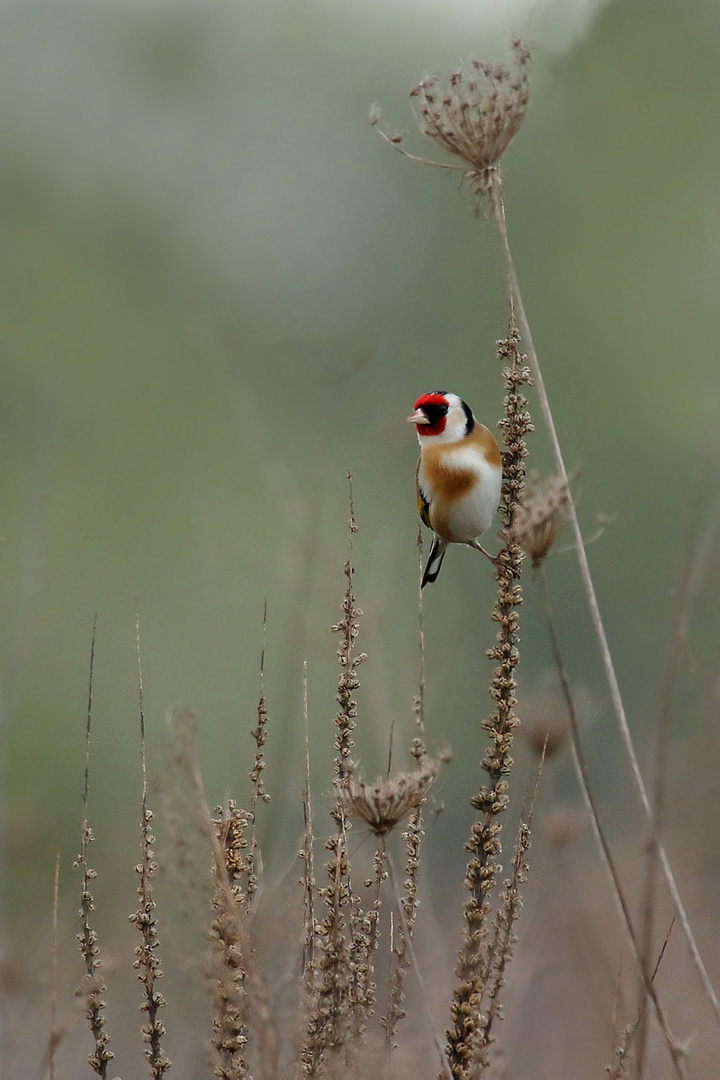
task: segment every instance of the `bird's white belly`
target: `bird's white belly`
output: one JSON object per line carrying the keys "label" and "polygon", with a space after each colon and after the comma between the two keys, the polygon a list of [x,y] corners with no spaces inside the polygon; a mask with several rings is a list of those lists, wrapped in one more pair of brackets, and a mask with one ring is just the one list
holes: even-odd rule
{"label": "bird's white belly", "polygon": [[491,526],[499,501],[502,483],[501,469],[488,463],[476,453],[460,453],[458,461],[451,463],[465,469],[470,463],[479,480],[469,492],[451,501],[444,500],[440,497],[430,502],[430,518],[433,529],[444,539],[451,543],[464,543],[477,538]]}
{"label": "bird's white belly", "polygon": [[493,469],[491,475],[485,476],[474,491],[456,501],[447,511],[446,518],[447,528],[451,542],[461,543],[477,538],[491,526],[498,506],[501,484],[501,475],[498,469]]}

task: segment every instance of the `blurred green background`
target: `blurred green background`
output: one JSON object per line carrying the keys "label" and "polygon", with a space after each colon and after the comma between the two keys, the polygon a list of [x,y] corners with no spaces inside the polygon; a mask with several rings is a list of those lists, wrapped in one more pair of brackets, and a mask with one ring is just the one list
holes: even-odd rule
{"label": "blurred green background", "polygon": [[[710,488],[718,442],[720,303],[720,5],[710,0],[633,0],[604,4],[249,0],[157,3],[24,0],[1,5],[3,292],[0,373],[3,907],[7,942],[28,917],[49,926],[55,851],[62,850],[62,901],[71,913],[77,902],[71,866],[79,834],[89,647],[94,613],[98,613],[91,804],[104,889],[131,911],[140,783],[134,623],[140,609],[150,770],[157,772],[166,714],[177,703],[196,708],[209,798],[244,797],[256,701],[263,601],[269,610],[266,692],[271,718],[267,785],[275,800],[262,828],[270,862],[281,868],[298,843],[302,778],[302,662],[308,660],[311,737],[317,792],[329,790],[337,644],[328,629],[338,616],[347,546],[347,470],[354,475],[356,595],[363,611],[359,751],[370,775],[383,769],[392,722],[398,747],[412,735],[411,699],[417,685],[416,441],[403,421],[418,394],[442,384],[462,394],[490,427],[501,413],[502,389],[493,348],[507,321],[502,270],[493,227],[475,217],[455,178],[408,163],[381,141],[366,119],[373,101],[418,153],[433,153],[415,133],[407,92],[426,71],[443,74],[468,55],[503,57],[510,34],[520,33],[534,51],[530,115],[504,163],[511,242],[568,462],[578,468],[582,523],[591,534],[596,511],[618,513],[614,526],[591,548],[591,560],[632,722],[642,745],[657,715],[676,564],[693,512],[688,493],[699,474],[701,511]],[[484,559],[457,549],[426,596],[428,738],[449,740],[456,756],[442,794],[447,809],[428,837],[441,869],[460,864],[483,738],[493,582]],[[621,831],[624,772],[572,554],[552,564],[574,678],[596,697],[599,717],[587,737],[614,828]],[[679,734],[692,732],[719,643],[713,604],[706,599],[697,622],[696,676]],[[531,581],[523,633],[525,685],[530,688],[550,664]],[[535,400],[531,465],[545,469],[551,460]]]}

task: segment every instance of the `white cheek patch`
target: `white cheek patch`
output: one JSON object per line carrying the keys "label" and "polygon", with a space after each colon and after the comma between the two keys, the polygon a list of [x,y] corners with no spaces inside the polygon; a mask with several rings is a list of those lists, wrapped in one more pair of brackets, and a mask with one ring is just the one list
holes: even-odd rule
{"label": "white cheek patch", "polygon": [[451,444],[459,442],[465,437],[466,419],[462,411],[451,408],[446,417],[446,425],[444,431],[439,434],[430,434],[421,428],[416,429],[420,446]]}

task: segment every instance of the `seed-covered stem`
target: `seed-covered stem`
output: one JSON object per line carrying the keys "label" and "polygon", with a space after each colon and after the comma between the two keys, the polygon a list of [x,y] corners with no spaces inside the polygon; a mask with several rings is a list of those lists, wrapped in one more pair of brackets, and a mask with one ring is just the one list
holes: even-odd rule
{"label": "seed-covered stem", "polygon": [[155,841],[152,831],[153,812],[147,806],[147,764],[145,746],[145,722],[140,642],[139,616],[136,616],[136,642],[137,656],[142,787],[141,804],[141,861],[135,868],[140,878],[137,891],[140,901],[138,909],[130,917],[140,934],[143,942],[135,949],[136,957],[134,965],[144,989],[141,1011],[146,1014],[147,1022],[142,1028],[143,1040],[146,1044],[145,1054],[153,1080],[162,1080],[163,1075],[171,1066],[171,1061],[164,1052],[161,1041],[166,1029],[158,1018],[159,1010],[167,1005],[164,996],[155,989],[157,980],[163,976],[157,951],[159,944],[153,885],[153,880],[156,869],[152,847]]}
{"label": "seed-covered stem", "polygon": [[83,796],[83,824],[81,836],[81,849],[75,864],[82,874],[80,918],[82,931],[77,935],[85,965],[86,975],[76,994],[84,1001],[86,1018],[95,1044],[94,1052],[87,1058],[90,1066],[103,1080],[107,1079],[107,1065],[114,1055],[108,1048],[109,1036],[104,1029],[106,1023],[104,994],[107,989],[101,975],[97,934],[91,923],[95,906],[90,884],[96,877],[96,871],[89,866],[88,858],[90,846],[95,838],[88,819],[90,761],[94,668],[97,621],[95,615],[91,646],[85,748],[85,762]]}
{"label": "seed-covered stem", "polygon": [[[653,812],[635,750],[614,664],[610,650],[590,569],[584,540],[580,526],[575,502],[570,489],[569,478],[541,368],[524,305],[509,241],[502,192],[495,189],[492,193],[493,214],[497,224],[511,292],[524,345],[527,349],[543,417],[549,436],[558,474],[568,491],[568,509],[581,575],[609,689],[613,707],[631,767],[634,783],[647,818],[652,827]],[[659,862],[687,941],[695,967],[715,1015],[720,1021],[720,1004],[703,961],[662,840],[653,830],[653,841]]]}
{"label": "seed-covered stem", "polygon": [[487,653],[496,662],[490,692],[496,708],[482,726],[491,738],[481,765],[489,778],[470,802],[481,815],[472,827],[466,847],[470,853],[465,882],[470,895],[465,904],[463,940],[456,967],[457,982],[451,1007],[451,1026],[448,1030],[448,1056],[454,1080],[469,1080],[486,1061],[485,1017],[481,1013],[483,990],[490,960],[487,940],[491,907],[488,897],[497,880],[501,825],[499,818],[508,805],[508,775],[513,764],[511,756],[513,732],[519,722],[515,714],[515,669],[519,661],[518,610],[523,598],[519,581],[524,552],[512,537],[512,524],[525,482],[526,435],[533,429],[522,388],[531,382],[530,371],[519,348],[519,336],[511,315],[509,336],[498,344],[498,358],[504,363],[503,378],[506,390],[504,418],[499,422],[503,437],[503,482],[500,507],[504,545],[497,559],[498,592],[492,616],[498,627],[495,644]]}
{"label": "seed-covered stem", "polygon": [[[349,1053],[349,1040],[353,1026],[353,995],[357,996],[353,981],[353,966],[358,962],[364,964],[365,942],[356,937],[362,926],[352,888],[348,850],[348,833],[351,826],[345,809],[338,798],[331,813],[337,831],[325,842],[330,859],[324,864],[329,884],[317,890],[317,898],[325,904],[324,918],[315,929],[313,946],[314,990],[301,1057],[301,1068],[307,1077],[317,1077],[324,1071],[329,1057]],[[337,655],[340,667],[337,701],[335,748],[336,752],[334,786],[339,793],[352,777],[355,766],[352,758],[353,738],[358,708],[353,694],[359,686],[357,670],[367,657],[355,649],[362,612],[356,605],[353,587],[352,541],[357,529],[352,492],[352,477],[348,474],[350,487],[349,552],[344,568],[346,584],[342,605],[342,618],[331,629],[341,637]]]}
{"label": "seed-covered stem", "polygon": [[257,838],[257,808],[259,804],[270,802],[270,796],[264,787],[263,775],[266,765],[264,747],[267,740],[268,716],[264,692],[264,681],[267,627],[267,600],[263,612],[262,645],[260,664],[260,673],[257,712],[257,724],[251,733],[256,746],[253,766],[250,774],[251,790],[250,840],[247,855],[247,893],[248,903],[252,904],[258,890],[258,860],[259,846]]}

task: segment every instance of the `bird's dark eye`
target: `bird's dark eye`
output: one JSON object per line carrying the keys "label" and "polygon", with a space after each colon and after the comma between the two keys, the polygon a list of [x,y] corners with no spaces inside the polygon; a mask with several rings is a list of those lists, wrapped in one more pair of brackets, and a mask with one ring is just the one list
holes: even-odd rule
{"label": "bird's dark eye", "polygon": [[422,406],[422,409],[433,426],[435,424],[447,414],[449,406],[445,403],[429,403]]}

